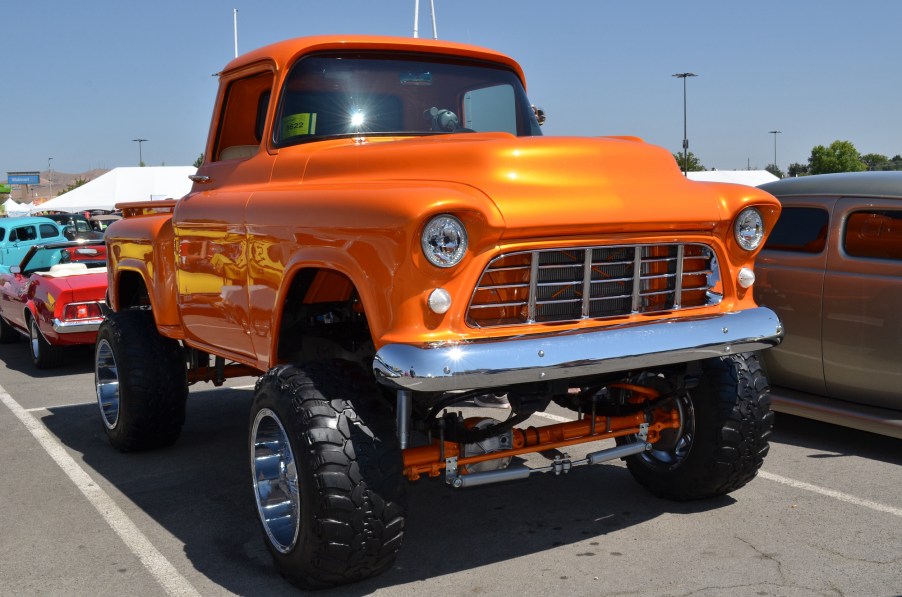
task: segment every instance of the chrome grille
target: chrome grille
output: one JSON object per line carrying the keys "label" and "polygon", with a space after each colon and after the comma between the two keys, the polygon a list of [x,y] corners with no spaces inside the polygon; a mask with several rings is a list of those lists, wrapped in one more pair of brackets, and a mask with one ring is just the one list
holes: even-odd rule
{"label": "chrome grille", "polygon": [[469,305],[467,319],[471,326],[484,327],[603,318],[622,317],[639,313],[655,313],[706,306],[718,303],[721,296],[711,291],[719,278],[716,258],[712,249],[704,244],[667,244],[611,246],[527,251],[503,255],[492,260],[483,273]]}

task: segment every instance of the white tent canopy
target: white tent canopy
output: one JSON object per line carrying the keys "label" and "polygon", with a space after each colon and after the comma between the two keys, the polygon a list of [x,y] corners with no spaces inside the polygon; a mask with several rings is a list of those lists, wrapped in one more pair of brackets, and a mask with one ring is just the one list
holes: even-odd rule
{"label": "white tent canopy", "polygon": [[197,173],[195,167],[118,167],[83,185],[41,204],[32,207],[32,213],[46,211],[77,212],[91,210],[114,210],[117,203],[182,197],[189,192],[192,183],[187,176]]}
{"label": "white tent canopy", "polygon": [[755,186],[778,180],[778,177],[765,170],[709,170],[711,171],[688,172],[688,177],[690,180],[707,182],[723,182]]}
{"label": "white tent canopy", "polygon": [[10,198],[6,200],[3,204],[4,209],[7,216],[12,217],[28,215],[29,211],[33,206],[31,203],[21,204]]}

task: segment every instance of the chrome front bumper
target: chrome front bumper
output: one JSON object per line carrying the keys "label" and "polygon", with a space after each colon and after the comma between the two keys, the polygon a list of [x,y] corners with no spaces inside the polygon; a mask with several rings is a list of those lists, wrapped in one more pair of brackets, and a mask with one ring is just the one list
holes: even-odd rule
{"label": "chrome front bumper", "polygon": [[525,336],[468,343],[419,346],[392,344],[382,347],[376,354],[373,365],[376,378],[383,384],[397,389],[434,392],[501,387],[532,382],[574,378],[628,370],[641,370],[653,367],[769,348],[781,343],[783,328],[778,316],[769,308],[759,307],[754,309],[712,316],[658,320],[651,322],[542,335]]}

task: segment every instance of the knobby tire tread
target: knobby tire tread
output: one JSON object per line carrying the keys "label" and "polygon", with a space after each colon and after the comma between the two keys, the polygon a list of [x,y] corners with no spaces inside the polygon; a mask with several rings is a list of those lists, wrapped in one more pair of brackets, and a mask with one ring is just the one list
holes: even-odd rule
{"label": "knobby tire tread", "polygon": [[709,498],[724,495],[742,487],[756,476],[769,450],[769,441],[774,421],[767,379],[756,354],[742,354],[706,360],[703,364],[704,376],[698,388],[691,390],[696,416],[696,426],[694,442],[686,461],[672,471],[664,472],[650,468],[640,455],[626,459],[628,467],[638,481],[656,496],[681,501]]}
{"label": "knobby tire tread", "polygon": [[187,394],[186,366],[181,348],[177,341],[162,336],[158,333],[151,311],[130,310],[110,314],[99,329],[98,337],[105,337],[113,348],[119,375],[120,407],[119,420],[114,431],[107,430],[111,441],[116,448],[122,451],[138,451],[168,446],[177,441],[184,423]]}
{"label": "knobby tire tread", "polygon": [[284,402],[278,410],[289,435],[296,434],[293,443],[299,470],[302,508],[301,533],[298,543],[288,555],[280,553],[267,543],[282,575],[302,588],[316,589],[354,582],[380,574],[392,565],[402,542],[406,509],[406,482],[402,474],[403,462],[390,413],[378,408],[378,391],[371,377],[358,366],[340,360],[325,363],[311,362],[300,367],[281,365],[271,370],[258,381],[251,421],[261,406],[272,407],[273,401]]}

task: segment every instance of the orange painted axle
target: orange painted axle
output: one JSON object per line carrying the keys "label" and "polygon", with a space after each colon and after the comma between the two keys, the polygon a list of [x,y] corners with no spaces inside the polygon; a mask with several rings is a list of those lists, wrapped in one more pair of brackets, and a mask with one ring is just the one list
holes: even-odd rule
{"label": "orange painted axle", "polygon": [[[403,455],[405,476],[412,481],[425,474],[431,477],[439,476],[446,467],[445,458],[457,458],[457,466],[465,473],[465,465],[491,460],[553,449],[640,433],[640,426],[646,422],[646,413],[638,412],[633,414],[615,417],[594,416],[594,425],[590,414],[578,420],[540,427],[516,428],[512,430],[513,444],[511,449],[465,457],[461,456],[463,445],[445,440],[443,452],[439,439],[428,445],[405,449]],[[652,421],[648,427],[647,442],[653,444],[659,440],[661,431],[668,429],[678,429],[680,425],[678,410],[655,409],[652,414]]]}

